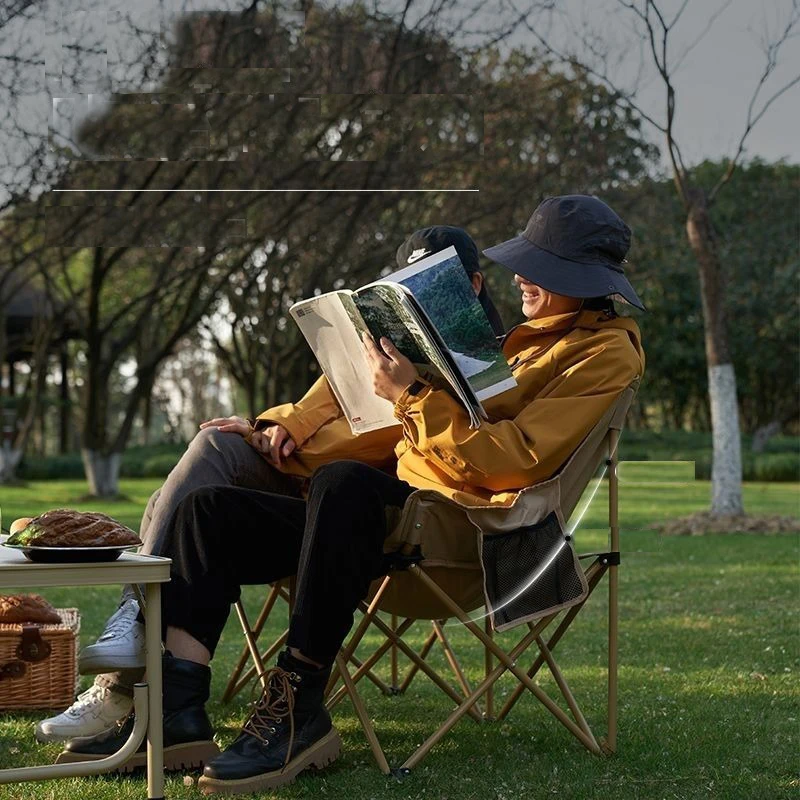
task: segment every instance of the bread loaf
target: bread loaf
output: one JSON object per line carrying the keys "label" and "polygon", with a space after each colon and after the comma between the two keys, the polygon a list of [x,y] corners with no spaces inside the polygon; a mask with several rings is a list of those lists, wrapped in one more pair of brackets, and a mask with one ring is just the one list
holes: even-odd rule
{"label": "bread loaf", "polygon": [[97,512],[82,512],[66,509],[56,509],[31,519],[23,530],[18,531],[8,538],[7,544],[43,547],[88,547],[140,545],[141,541],[133,531],[105,514]]}
{"label": "bread loaf", "polygon": [[30,595],[14,595],[0,596],[0,624],[26,623],[57,624],[61,623],[61,618],[51,604],[39,595],[34,594]]}

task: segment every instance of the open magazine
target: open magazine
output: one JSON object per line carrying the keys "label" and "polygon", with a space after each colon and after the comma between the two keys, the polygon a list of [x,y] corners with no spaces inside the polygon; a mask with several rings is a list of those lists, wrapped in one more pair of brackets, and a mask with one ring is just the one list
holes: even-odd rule
{"label": "open magazine", "polygon": [[393,403],[375,395],[372,389],[372,375],[360,336],[366,331],[380,348],[380,336],[386,336],[436,388],[444,388],[463,404],[469,415],[471,427],[477,428],[487,416],[481,401],[514,387],[516,383],[476,294],[453,246],[354,291],[342,289],[293,304],[290,312],[315,354],[355,434],[399,424],[393,413]]}

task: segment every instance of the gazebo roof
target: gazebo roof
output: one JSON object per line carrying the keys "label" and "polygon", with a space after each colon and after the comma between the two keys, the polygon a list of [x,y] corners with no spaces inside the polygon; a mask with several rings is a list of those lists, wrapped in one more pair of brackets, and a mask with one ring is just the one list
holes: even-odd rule
{"label": "gazebo roof", "polygon": [[52,304],[44,292],[27,283],[16,291],[6,304],[5,311],[6,318],[22,321],[31,321],[37,318],[48,319],[52,317]]}
{"label": "gazebo roof", "polygon": [[[54,305],[45,292],[29,283],[16,290],[9,301],[5,305],[4,312],[6,323],[7,357],[12,360],[25,360],[31,356],[37,321],[52,320],[54,313]],[[66,320],[54,337],[53,344],[59,344],[77,335],[75,331]]]}

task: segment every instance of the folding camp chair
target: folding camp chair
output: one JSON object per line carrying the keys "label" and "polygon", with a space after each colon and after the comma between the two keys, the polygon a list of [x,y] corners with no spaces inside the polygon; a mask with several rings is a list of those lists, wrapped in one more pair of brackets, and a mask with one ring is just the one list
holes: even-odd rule
{"label": "folding camp chair", "polygon": [[[461,507],[440,493],[419,489],[408,498],[399,527],[403,545],[392,557],[392,570],[373,585],[369,600],[362,604],[363,617],[337,657],[327,700],[330,707],[349,696],[380,769],[387,774],[392,772],[356,685],[368,676],[384,690],[404,690],[419,671],[425,674],[457,705],[447,718],[394,773],[402,775],[418,764],[464,715],[492,718],[494,685],[503,675],[511,674],[519,683],[496,717],[504,720],[526,689],[593,754],[610,753],[616,749],[619,528],[618,521],[617,446],[623,423],[638,386],[636,381],[620,395],[553,478],[522,490],[513,506]],[[608,638],[608,718],[606,739],[597,741],[552,653],[605,574],[609,573]],[[607,552],[577,556],[567,520],[572,516],[584,491],[601,464],[606,466],[608,482],[610,546]],[[477,639],[484,656],[485,676],[473,689],[467,682],[443,631],[442,619],[455,618]],[[436,639],[442,643],[459,686],[454,689],[425,659]],[[401,638],[416,620],[430,620],[434,628],[418,653]],[[568,708],[568,714],[533,679],[546,664]],[[371,626],[386,637],[380,647],[362,661],[355,658],[356,649]],[[503,650],[492,636],[492,630],[501,631],[525,624],[525,633],[510,650]],[[388,651],[392,651],[392,687],[387,687],[371,670]],[[397,687],[397,652],[407,656],[413,667]],[[533,644],[539,652],[527,670],[519,662]],[[482,606],[487,609],[483,626],[470,618],[469,613]],[[254,631],[243,624],[248,642],[256,653]],[[448,537],[461,554],[445,553]],[[464,536],[465,514],[475,536]],[[377,615],[380,610],[392,614],[391,625]],[[483,716],[476,708],[482,698],[486,702]],[[344,686],[333,691],[339,677]]]}

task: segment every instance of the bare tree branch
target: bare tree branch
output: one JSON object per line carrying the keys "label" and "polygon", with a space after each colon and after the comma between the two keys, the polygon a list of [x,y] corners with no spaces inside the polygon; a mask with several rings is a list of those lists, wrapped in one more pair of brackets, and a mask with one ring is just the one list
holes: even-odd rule
{"label": "bare tree branch", "polygon": [[778,39],[772,42],[768,42],[765,47],[766,63],[748,104],[745,127],[739,140],[735,153],[729,160],[726,170],[710,191],[708,197],[708,203],[712,204],[721,188],[729,182],[734,173],[744,149],[745,143],[753,129],[773,103],[780,97],[800,82],[800,75],[796,76],[777,89],[763,104],[760,109],[756,110],[758,97],[767,81],[777,66],[779,50],[792,37],[800,22],[800,16],[798,0],[793,0],[793,10],[785,27]]}

